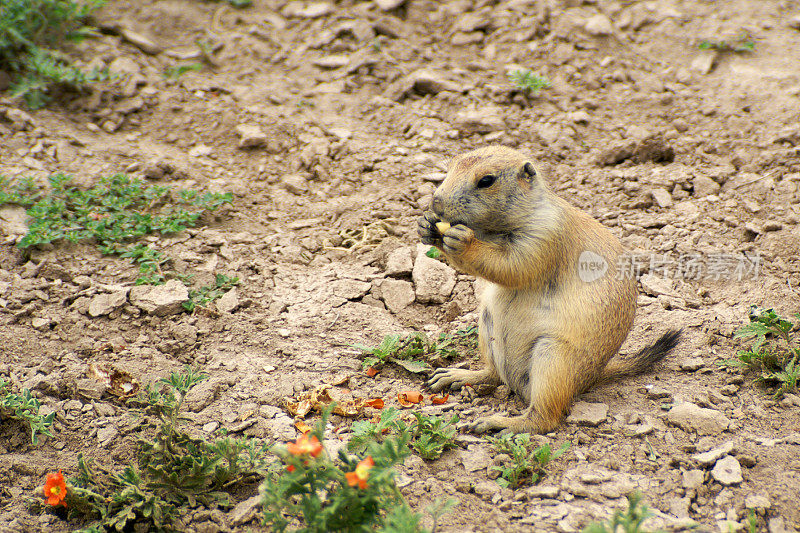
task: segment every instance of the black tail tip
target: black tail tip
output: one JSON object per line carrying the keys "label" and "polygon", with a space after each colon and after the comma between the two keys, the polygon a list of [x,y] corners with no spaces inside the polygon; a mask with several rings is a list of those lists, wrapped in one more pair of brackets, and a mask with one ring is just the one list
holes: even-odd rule
{"label": "black tail tip", "polygon": [[674,329],[666,332],[654,343],[650,346],[644,349],[642,355],[642,363],[649,366],[661,360],[672,350],[678,345],[682,337],[683,329]]}

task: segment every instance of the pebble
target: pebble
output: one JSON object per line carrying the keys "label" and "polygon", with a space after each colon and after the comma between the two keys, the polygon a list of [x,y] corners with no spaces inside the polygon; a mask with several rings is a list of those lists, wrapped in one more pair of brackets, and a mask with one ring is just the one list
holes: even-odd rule
{"label": "pebble", "polygon": [[457,113],[455,119],[455,124],[459,131],[468,134],[482,133],[482,134],[505,130],[507,126],[500,113],[497,109],[490,107],[482,107],[484,108],[473,110],[464,110]]}
{"label": "pebble", "polygon": [[717,461],[717,462],[711,472],[713,478],[720,483],[726,486],[736,485],[740,484],[743,480],[740,464],[736,458],[728,455]]}
{"label": "pebble", "polygon": [[758,511],[762,511],[767,510],[771,508],[771,502],[768,496],[763,494],[751,494],[745,498],[745,507],[749,509],[754,509]]}
{"label": "pebble", "polygon": [[381,10],[388,11],[395,9],[405,4],[407,0],[373,0],[374,4],[378,6]]}
{"label": "pebble", "polygon": [[684,489],[688,490],[695,489],[699,488],[704,482],[704,477],[705,475],[703,471],[698,469],[692,469],[682,473],[682,481]]}
{"label": "pebble", "polygon": [[492,459],[485,446],[473,444],[468,446],[466,450],[458,450],[457,454],[467,473],[484,470],[492,464]]}
{"label": "pebble", "polygon": [[596,36],[605,36],[610,35],[613,31],[613,27],[610,19],[606,16],[602,14],[598,14],[589,18],[584,25],[584,29],[591,35]]}
{"label": "pebble", "polygon": [[412,278],[415,286],[416,300],[421,303],[445,303],[450,296],[456,283],[456,271],[442,262],[427,256],[426,252],[431,248],[426,245],[419,245],[416,258],[412,272]]}
{"label": "pebble", "polygon": [[693,58],[690,65],[690,69],[700,74],[706,75],[712,71],[715,65],[717,59],[718,53],[713,50],[701,52]]}
{"label": "pebble", "polygon": [[492,481],[482,481],[475,484],[474,490],[475,494],[485,501],[492,501],[495,495],[501,493],[501,488],[496,482]]}
{"label": "pebble", "polygon": [[237,504],[229,514],[229,519],[232,526],[238,526],[249,522],[255,518],[259,510],[261,498],[261,496],[257,494]]}
{"label": "pebble", "polygon": [[708,467],[717,462],[723,456],[731,453],[734,449],[734,445],[733,441],[727,441],[722,445],[706,452],[693,455],[692,459],[702,466]]}
{"label": "pebble", "polygon": [[94,296],[89,303],[89,315],[94,318],[108,314],[126,304],[129,289],[125,288],[111,293],[105,293]]}
{"label": "pebble", "polygon": [[234,286],[215,302],[215,306],[218,311],[222,313],[232,313],[240,306],[240,302],[237,289]]}
{"label": "pebble", "polygon": [[715,435],[720,433],[728,428],[731,422],[723,413],[713,409],[702,408],[690,402],[686,402],[673,406],[666,415],[667,421],[674,425],[679,427],[686,431],[694,431],[701,435]]}
{"label": "pebble", "polygon": [[608,412],[608,405],[604,403],[576,402],[573,406],[571,412],[567,418],[567,422],[583,426],[589,426],[594,427],[606,420]]}
{"label": "pebble", "polygon": [[290,174],[282,176],[281,180],[281,184],[285,190],[296,195],[303,195],[308,189],[306,179],[304,176],[297,174]]}
{"label": "pebble", "polygon": [[387,276],[399,277],[411,275],[413,269],[412,248],[408,247],[400,247],[389,253],[387,257],[385,272]]}
{"label": "pebble", "polygon": [[183,283],[177,280],[169,280],[166,284],[158,286],[142,285],[131,288],[130,293],[130,300],[133,305],[152,315],[161,316],[165,316],[179,313],[184,310],[183,304],[189,301],[188,289]]}
{"label": "pebble", "polygon": [[267,141],[265,133],[261,130],[259,126],[252,124],[240,124],[236,126],[236,132],[240,135],[239,148],[243,149],[259,147],[265,145]]}
{"label": "pebble", "polygon": [[657,204],[662,208],[667,208],[673,206],[673,201],[672,196],[670,192],[663,188],[657,188],[650,191],[650,195]]}
{"label": "pebble", "polygon": [[414,302],[416,298],[414,288],[411,282],[405,280],[391,279],[384,279],[380,286],[381,298],[390,312],[397,313],[401,312]]}
{"label": "pebble", "polygon": [[717,194],[720,189],[720,185],[710,178],[705,176],[695,176],[693,180],[693,195],[698,198],[706,197],[707,196]]}

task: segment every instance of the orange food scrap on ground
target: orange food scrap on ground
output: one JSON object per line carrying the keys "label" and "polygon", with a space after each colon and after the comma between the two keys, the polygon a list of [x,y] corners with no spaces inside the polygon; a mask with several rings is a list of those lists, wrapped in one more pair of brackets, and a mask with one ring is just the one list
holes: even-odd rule
{"label": "orange food scrap on ground", "polygon": [[301,433],[305,434],[311,431],[312,428],[306,423],[303,421],[296,421],[294,425]]}
{"label": "orange food scrap on ground", "polygon": [[365,372],[368,377],[373,377],[377,375],[378,374],[378,370],[377,370],[373,367],[369,367]]}
{"label": "orange food scrap on ground", "polygon": [[417,391],[405,391],[398,394],[398,401],[402,406],[407,408],[419,403],[422,402],[423,398],[422,394]]}
{"label": "orange food scrap on ground", "polygon": [[372,407],[376,409],[383,409],[384,407],[384,400],[381,398],[375,398],[367,400],[365,405]]}
{"label": "orange food scrap on ground", "polygon": [[430,397],[431,403],[434,405],[440,405],[446,403],[449,398],[449,394],[445,394],[441,396],[433,395]]}

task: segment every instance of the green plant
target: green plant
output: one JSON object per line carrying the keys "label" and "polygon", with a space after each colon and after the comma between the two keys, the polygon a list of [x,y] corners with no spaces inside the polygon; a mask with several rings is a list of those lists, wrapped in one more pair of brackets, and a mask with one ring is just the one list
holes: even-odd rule
{"label": "green plant", "polygon": [[153,439],[139,438],[137,466],[126,466],[121,472],[101,474],[79,454],[77,476],[71,478],[67,493],[67,505],[73,515],[92,518],[97,521],[82,531],[126,530],[137,524],[159,531],[175,530],[174,518],[185,514],[190,506],[230,506],[228,490],[241,483],[254,481],[265,475],[270,458],[267,445],[254,439],[224,437],[210,440],[195,437],[181,428],[180,414],[186,394],[198,383],[207,377],[187,367],[154,385],[149,384],[130,402],[158,420]]}
{"label": "green plant", "polygon": [[25,422],[29,427],[31,434],[31,443],[37,446],[39,442],[38,433],[44,434],[48,436],[52,436],[50,429],[55,416],[54,412],[43,416],[39,414],[40,403],[38,399],[34,397],[29,389],[23,389],[20,394],[11,392],[9,384],[0,379],[0,416],[15,419]]}
{"label": "green plant", "polygon": [[583,529],[583,533],[646,533],[646,530],[642,528],[642,524],[651,514],[646,505],[641,500],[641,494],[637,492],[633,492],[627,496],[628,500],[628,507],[625,511],[619,510],[615,511],[612,517],[605,522],[596,522]]}
{"label": "green plant", "polygon": [[737,37],[731,42],[723,40],[716,40],[706,39],[701,41],[698,46],[699,49],[704,50],[714,49],[720,52],[746,53],[753,52],[755,48],[755,44],[749,35],[745,33]]}
{"label": "green plant", "polygon": [[430,460],[437,459],[446,450],[455,447],[456,424],[460,418],[455,413],[449,420],[435,415],[426,415],[416,412],[411,413],[415,419],[411,424],[406,424],[400,417],[400,412],[395,408],[391,407],[383,410],[378,421],[359,420],[354,422],[352,428],[353,433],[347,447],[352,451],[362,451],[366,449],[370,442],[381,442],[388,438],[400,435],[407,435],[404,439],[408,441],[415,453],[424,459]]}
{"label": "green plant", "polygon": [[176,79],[180,77],[184,74],[188,72],[199,71],[204,68],[204,64],[195,62],[193,63],[185,63],[172,66],[166,68],[164,72],[164,76],[169,79]]}
{"label": "green plant", "polygon": [[337,461],[327,455],[321,443],[327,416],[327,412],[310,435],[300,437],[297,442],[286,447],[277,447],[276,452],[283,460],[270,469],[260,489],[262,500],[264,524],[274,531],[284,532],[297,520],[300,527],[293,531],[315,532],[340,531],[351,532],[377,530],[381,531],[412,532],[422,531],[419,515],[410,509],[396,486],[394,466],[402,463],[408,455],[408,432],[403,432],[382,442],[370,441],[366,443],[366,455],[361,459],[349,456],[344,450],[340,450]]}
{"label": "green plant", "polygon": [[[443,360],[453,358],[459,354],[459,348],[471,350],[477,346],[477,328],[473,326],[453,333],[443,333],[432,339],[419,332],[415,332],[405,336],[395,335],[387,335],[378,346],[371,347],[359,344],[352,346],[362,351],[366,356],[362,364],[366,368],[391,362],[399,365],[412,372],[419,373],[427,371],[429,364],[440,365]],[[419,361],[420,356],[425,361]]]}
{"label": "green plant", "polygon": [[[734,338],[752,339],[751,349],[739,351],[736,359],[721,361],[721,366],[742,368],[747,371],[756,371],[760,375],[755,380],[777,384],[776,399],[797,388],[800,377],[800,344],[794,334],[796,324],[781,317],[772,309],[759,309],[753,305],[750,314],[750,323],[735,332]],[[800,324],[800,312],[794,315]]]}
{"label": "green plant", "polygon": [[13,181],[0,177],[0,204],[15,203],[26,207],[31,220],[27,234],[19,241],[18,246],[22,248],[61,241],[94,243],[103,254],[111,254],[131,259],[139,267],[140,277],[136,280],[136,284],[158,284],[165,282],[166,274],[161,267],[170,259],[155,248],[135,241],[149,234],[171,234],[195,226],[203,213],[212,211],[233,200],[230,193],[199,193],[195,191],[180,191],[174,195],[169,187],[149,185],[137,179],[121,174],[105,177],[88,190],[70,185],[71,177],[56,173],[49,178],[50,189],[45,192],[35,188],[29,180]]}
{"label": "green plant", "polygon": [[214,285],[201,287],[198,289],[189,291],[189,301],[183,304],[186,309],[191,312],[198,306],[203,307],[207,306],[211,302],[220,298],[229,290],[233,287],[239,284],[239,277],[231,277],[221,274],[216,274]]}
{"label": "green plant", "polygon": [[60,50],[68,41],[80,41],[93,31],[84,24],[90,13],[102,4],[102,0],[89,0],[85,2],[70,0],[0,0],[0,69],[9,73],[13,80],[12,93],[23,97],[31,108],[42,107],[48,100],[52,89],[61,86],[76,88],[87,82],[105,78],[108,74],[96,71],[85,72],[72,65],[68,57]]}
{"label": "green plant", "polygon": [[541,90],[551,87],[550,81],[545,77],[537,74],[528,69],[517,69],[510,72],[508,75],[511,82],[516,88],[534,96],[538,95]]}
{"label": "green plant", "polygon": [[416,422],[411,426],[412,438],[411,445],[415,452],[424,459],[429,460],[437,459],[445,450],[456,447],[455,441],[456,429],[455,425],[460,418],[455,413],[449,420],[435,415],[429,416],[414,412]]}
{"label": "green plant", "polygon": [[527,484],[537,483],[546,473],[545,468],[550,461],[558,458],[572,445],[568,440],[553,453],[549,443],[535,448],[529,433],[523,434],[492,436],[486,437],[498,453],[510,455],[510,462],[506,465],[492,467],[502,473],[498,483],[504,486],[514,488]]}
{"label": "green plant", "polygon": [[437,259],[438,259],[442,256],[441,251],[436,248],[432,246],[428,250],[425,255],[430,258]]}

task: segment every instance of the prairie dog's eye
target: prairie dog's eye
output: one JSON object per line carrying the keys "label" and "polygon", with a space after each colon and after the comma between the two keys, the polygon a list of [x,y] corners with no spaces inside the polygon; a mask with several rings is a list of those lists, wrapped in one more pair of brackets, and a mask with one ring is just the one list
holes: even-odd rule
{"label": "prairie dog's eye", "polygon": [[488,174],[480,178],[476,184],[477,188],[487,188],[494,184],[497,178],[495,175]]}

